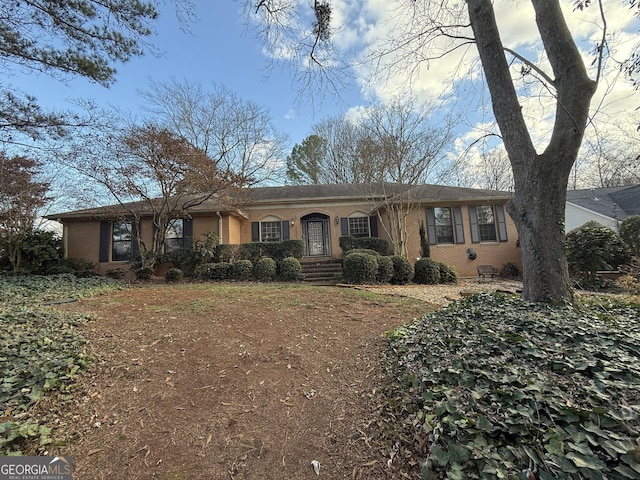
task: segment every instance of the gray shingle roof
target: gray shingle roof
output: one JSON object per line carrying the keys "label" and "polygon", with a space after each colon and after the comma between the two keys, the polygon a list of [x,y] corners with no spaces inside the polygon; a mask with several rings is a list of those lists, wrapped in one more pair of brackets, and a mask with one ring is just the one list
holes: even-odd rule
{"label": "gray shingle roof", "polygon": [[[378,184],[337,184],[260,187],[246,189],[235,195],[235,202],[248,208],[253,204],[288,203],[337,200],[358,202],[369,201],[377,202],[384,198],[400,198],[409,196],[412,201],[429,202],[440,202],[445,201],[456,202],[507,201],[512,195],[508,192],[436,185],[423,185],[414,187],[388,183]],[[59,219],[104,218],[126,213],[126,209],[119,205],[114,205],[49,215],[45,218],[55,220]],[[221,196],[209,199],[199,205],[187,209],[192,213],[217,212],[229,212],[242,216],[237,206],[229,206],[232,202],[222,202]],[[126,205],[136,211],[151,213],[147,202],[133,202]]]}
{"label": "gray shingle roof", "polygon": [[633,186],[613,187],[578,190],[567,191],[567,202],[574,204],[609,217],[621,220],[631,215],[640,214],[640,185]]}

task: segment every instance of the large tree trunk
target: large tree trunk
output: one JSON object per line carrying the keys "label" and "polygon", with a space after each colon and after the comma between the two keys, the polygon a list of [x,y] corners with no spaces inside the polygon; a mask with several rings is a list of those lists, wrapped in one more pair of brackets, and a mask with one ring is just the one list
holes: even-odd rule
{"label": "large tree trunk", "polygon": [[524,282],[523,299],[539,302],[566,302],[572,299],[564,247],[564,216],[568,178],[581,144],[587,119],[590,101],[597,85],[588,76],[581,56],[569,31],[557,0],[532,0],[536,15],[536,21],[554,76],[549,82],[556,94],[556,114],[553,132],[546,149],[541,155],[536,152],[523,116],[495,19],[491,0],[467,0],[468,12],[491,97],[493,108],[513,170],[515,193],[507,208],[518,229],[522,251]]}

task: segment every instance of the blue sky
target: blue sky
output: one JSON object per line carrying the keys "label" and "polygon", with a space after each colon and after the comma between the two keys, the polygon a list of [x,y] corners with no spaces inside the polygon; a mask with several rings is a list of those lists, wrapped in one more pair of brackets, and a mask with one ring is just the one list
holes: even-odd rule
{"label": "blue sky", "polygon": [[[227,0],[196,0],[198,21],[190,27],[190,33],[183,33],[170,4],[163,10],[156,25],[157,35],[150,39],[162,55],[157,57],[150,54],[132,59],[125,64],[115,65],[118,71],[115,82],[109,89],[80,78],[75,78],[64,83],[41,74],[32,74],[21,77],[17,83],[25,92],[35,95],[42,106],[64,108],[68,99],[89,98],[106,107],[117,107],[125,111],[135,113],[140,111],[142,100],[136,91],[147,89],[151,78],[155,82],[168,81],[172,78],[198,83],[206,88],[214,82],[235,92],[241,99],[253,102],[269,109],[276,126],[290,136],[291,144],[300,143],[310,132],[312,124],[327,116],[341,113],[345,110],[336,99],[326,98],[301,103],[297,101],[298,86],[294,85],[288,66],[267,71],[268,62],[261,52],[262,44],[244,25],[238,3]],[[343,100],[355,105],[361,100],[357,88],[345,93]]]}
{"label": "blue sky", "polygon": [[[91,98],[101,105],[117,107],[134,114],[139,111],[142,101],[136,91],[148,88],[150,81],[186,80],[207,86],[214,82],[231,90],[241,98],[269,109],[276,127],[289,135],[291,147],[309,135],[313,124],[329,116],[345,113],[347,107],[356,110],[369,103],[357,86],[344,92],[341,99],[317,96],[311,101],[296,103],[301,86],[294,83],[291,70],[294,66],[285,62],[268,71],[268,59],[263,53],[263,45],[245,25],[240,9],[242,1],[224,0],[194,0],[198,21],[190,27],[191,34],[182,32],[169,1],[165,6],[156,25],[158,35],[150,39],[162,54],[159,58],[148,54],[116,67],[118,71],[115,84],[108,89],[78,77],[63,84],[46,76],[32,74],[23,78],[14,78],[24,91],[35,95],[43,106],[65,108],[66,99]],[[412,95],[427,101],[437,98],[445,91],[453,101],[449,107],[465,114],[468,122],[462,126],[452,155],[469,151],[465,148],[488,131],[496,131],[487,103],[480,117],[478,108],[458,90],[452,89],[454,79],[466,92],[476,92],[476,101],[484,95],[479,64],[475,60],[475,48],[459,50],[419,70],[420,76],[412,79]],[[390,0],[332,0],[334,39],[339,53],[349,60],[373,50],[393,32],[393,22],[385,23],[392,13]],[[495,0],[496,15],[505,45],[524,54],[549,71],[541,50],[531,5],[527,2]],[[617,66],[612,64],[591,106],[604,112],[598,118],[623,122],[633,122],[636,108],[640,103],[629,83],[619,79],[613,84]],[[638,21],[622,0],[604,0],[611,37],[614,54],[619,59],[627,58],[638,39]],[[545,147],[553,117],[554,98],[541,86],[529,86],[523,91],[522,106],[540,151]],[[582,12],[572,11],[572,0],[562,2],[569,25],[583,50],[587,66],[593,59],[589,52],[601,36],[601,23],[596,6]],[[405,71],[395,72],[386,79],[372,79],[365,69],[354,69],[353,85],[367,85],[367,97],[383,102],[399,92],[409,94],[403,87],[407,79]],[[602,135],[606,128],[599,124],[597,134]],[[297,2],[304,8],[308,8],[307,2]]]}

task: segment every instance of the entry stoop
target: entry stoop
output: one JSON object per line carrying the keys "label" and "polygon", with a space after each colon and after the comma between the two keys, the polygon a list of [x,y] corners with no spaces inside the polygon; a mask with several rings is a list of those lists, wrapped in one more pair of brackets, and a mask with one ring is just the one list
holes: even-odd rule
{"label": "entry stoop", "polygon": [[341,282],[342,278],[342,260],[330,259],[321,259],[310,257],[301,259],[300,263],[302,268],[303,282],[318,285],[334,285]]}

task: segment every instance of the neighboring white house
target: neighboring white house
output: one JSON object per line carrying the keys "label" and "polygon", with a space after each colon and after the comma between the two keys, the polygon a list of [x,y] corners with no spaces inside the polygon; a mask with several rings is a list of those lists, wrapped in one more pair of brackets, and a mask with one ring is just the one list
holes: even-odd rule
{"label": "neighboring white house", "polygon": [[568,232],[592,220],[611,228],[617,232],[619,223],[629,216],[640,214],[640,185],[628,186],[590,189],[568,191],[567,195],[565,219],[565,230]]}

